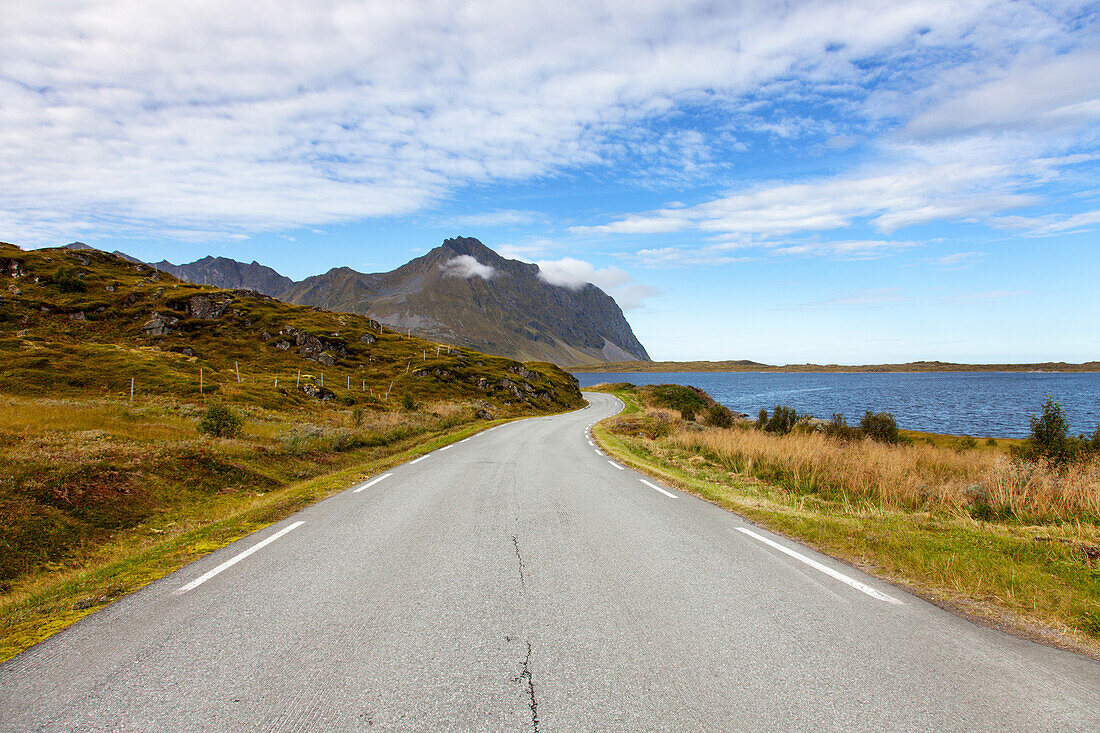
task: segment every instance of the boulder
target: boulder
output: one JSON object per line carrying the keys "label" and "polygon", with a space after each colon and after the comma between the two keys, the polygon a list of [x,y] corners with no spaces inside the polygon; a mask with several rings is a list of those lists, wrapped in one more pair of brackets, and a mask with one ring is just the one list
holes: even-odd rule
{"label": "boulder", "polygon": [[301,390],[307,395],[324,401],[328,401],[335,398],[335,394],[329,390],[310,383],[307,383],[301,386]]}
{"label": "boulder", "polygon": [[142,327],[143,332],[147,335],[152,336],[163,336],[171,333],[171,327],[178,323],[178,319],[170,316],[165,316],[158,313],[154,312],[149,320]]}
{"label": "boulder", "polygon": [[218,319],[224,314],[233,299],[231,295],[223,293],[214,293],[210,294],[196,294],[187,299],[185,309],[189,317],[208,320]]}
{"label": "boulder", "polygon": [[371,334],[365,332],[359,339],[361,343],[368,344],[374,344],[377,340],[377,338]]}
{"label": "boulder", "polygon": [[11,259],[0,259],[0,275],[4,275],[12,277],[22,277],[26,274],[21,260]]}

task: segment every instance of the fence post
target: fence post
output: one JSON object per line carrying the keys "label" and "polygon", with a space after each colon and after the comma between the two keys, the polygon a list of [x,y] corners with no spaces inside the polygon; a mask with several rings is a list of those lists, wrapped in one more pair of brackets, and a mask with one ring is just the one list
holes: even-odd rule
{"label": "fence post", "polygon": [[239,365],[237,361],[235,361],[235,368],[237,381],[238,385],[241,382],[239,370]]}
{"label": "fence post", "polygon": [[131,406],[133,404],[134,388],[134,379],[132,376],[131,380],[130,401]]}
{"label": "fence post", "polygon": [[204,391],[203,382],[203,369],[204,368],[200,367],[200,395],[202,395]]}

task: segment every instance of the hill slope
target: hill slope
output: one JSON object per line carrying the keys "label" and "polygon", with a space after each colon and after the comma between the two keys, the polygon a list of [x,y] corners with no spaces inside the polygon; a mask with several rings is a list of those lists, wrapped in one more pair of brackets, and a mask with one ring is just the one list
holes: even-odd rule
{"label": "hill slope", "polygon": [[576,290],[549,284],[540,278],[538,265],[505,259],[474,238],[456,238],[391,272],[367,274],[343,266],[297,283],[256,262],[247,265],[230,259],[207,257],[189,264],[154,263],[157,268],[194,283],[207,283],[225,288],[248,288],[293,303],[319,306],[329,310],[363,314],[403,332],[445,343],[521,360],[535,359],[568,366],[584,363],[650,359],[614,300],[592,283]]}
{"label": "hill slope", "polygon": [[128,393],[132,377],[138,394],[154,394],[192,400],[218,391],[238,400],[275,408],[334,400],[350,405],[385,408],[383,397],[462,400],[490,405],[494,412],[538,412],[580,405],[575,379],[551,364],[526,364],[465,349],[453,349],[386,331],[365,317],[288,304],[252,290],[223,290],[184,283],[145,264],[136,264],[98,250],[44,249],[24,252],[13,245],[0,244],[0,268],[8,285],[0,301],[0,391],[15,394],[88,396]]}

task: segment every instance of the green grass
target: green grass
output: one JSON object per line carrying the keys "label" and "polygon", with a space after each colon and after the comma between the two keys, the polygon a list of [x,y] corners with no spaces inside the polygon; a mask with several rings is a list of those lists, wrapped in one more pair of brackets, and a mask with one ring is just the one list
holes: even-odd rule
{"label": "green grass", "polygon": [[[730,470],[726,465],[665,439],[653,440],[612,431],[610,420],[603,420],[592,431],[603,449],[622,463],[696,495],[907,589],[925,598],[1008,630],[1097,657],[1100,649],[1100,564],[1088,554],[1100,544],[1100,532],[1094,520],[1082,519],[1033,524],[1008,521],[982,521],[963,513],[926,508],[907,509],[841,493],[798,492]],[[632,414],[645,410],[635,390],[614,390]],[[975,450],[995,450],[980,444]]]}

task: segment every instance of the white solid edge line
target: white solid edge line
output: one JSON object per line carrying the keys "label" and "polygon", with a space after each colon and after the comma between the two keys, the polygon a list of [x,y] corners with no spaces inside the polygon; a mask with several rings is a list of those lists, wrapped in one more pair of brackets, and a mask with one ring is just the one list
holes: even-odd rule
{"label": "white solid edge line", "polygon": [[355,489],[352,493],[358,493],[374,485],[388,477],[393,475],[389,473],[385,473]]}
{"label": "white solid edge line", "polygon": [[180,595],[193,589],[264,547],[305,523],[304,521],[297,521],[258,543],[227,561],[173,592],[173,595]]}
{"label": "white solid edge line", "polygon": [[834,578],[874,598],[896,605],[906,605],[902,601],[894,598],[882,592],[799,553],[743,527],[737,527],[738,531],[750,536]]}
{"label": "white solid edge line", "polygon": [[608,463],[618,470],[624,470],[626,469],[622,466],[621,466],[613,461],[609,460]]}
{"label": "white solid edge line", "polygon": [[642,483],[671,498],[676,499],[680,497],[648,481],[644,479],[639,479]]}

